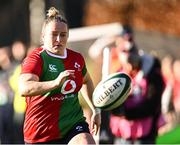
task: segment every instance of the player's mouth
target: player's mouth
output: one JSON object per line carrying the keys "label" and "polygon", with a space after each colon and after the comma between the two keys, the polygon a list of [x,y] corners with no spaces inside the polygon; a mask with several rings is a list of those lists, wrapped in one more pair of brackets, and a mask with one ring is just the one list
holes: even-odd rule
{"label": "player's mouth", "polygon": [[56,44],[58,45],[54,45],[54,48],[60,48],[64,45]]}

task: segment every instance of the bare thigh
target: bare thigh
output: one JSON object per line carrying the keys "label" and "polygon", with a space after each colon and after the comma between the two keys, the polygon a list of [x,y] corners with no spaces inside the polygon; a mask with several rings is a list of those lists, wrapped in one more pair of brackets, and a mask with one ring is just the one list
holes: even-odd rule
{"label": "bare thigh", "polygon": [[80,145],[84,144],[82,145],[95,144],[96,144],[94,139],[92,135],[88,133],[81,133],[79,134],[78,134],[71,139],[68,144],[68,145],[72,145],[76,144]]}

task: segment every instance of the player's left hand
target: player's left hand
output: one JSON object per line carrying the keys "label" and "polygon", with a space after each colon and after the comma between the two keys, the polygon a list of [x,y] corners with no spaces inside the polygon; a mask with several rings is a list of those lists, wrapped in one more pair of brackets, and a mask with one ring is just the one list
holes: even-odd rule
{"label": "player's left hand", "polygon": [[93,135],[97,135],[97,133],[100,128],[101,122],[101,112],[99,111],[94,111],[91,117],[91,132]]}

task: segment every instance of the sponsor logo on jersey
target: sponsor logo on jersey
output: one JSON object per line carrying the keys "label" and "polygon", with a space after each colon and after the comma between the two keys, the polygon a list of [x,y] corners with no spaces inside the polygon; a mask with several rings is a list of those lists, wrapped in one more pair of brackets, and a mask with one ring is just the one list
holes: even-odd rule
{"label": "sponsor logo on jersey", "polygon": [[73,94],[69,95],[61,96],[54,97],[51,97],[51,101],[61,101],[65,99],[74,98],[75,95]]}
{"label": "sponsor logo on jersey", "polygon": [[64,95],[53,97],[51,97],[51,101],[61,101],[65,99],[67,99],[75,97],[75,95],[73,94],[69,94],[74,92],[76,88],[76,84],[74,80],[66,80],[63,84],[61,89],[61,93]]}
{"label": "sponsor logo on jersey", "polygon": [[56,67],[56,65],[50,64],[49,65],[49,71],[52,72],[58,72],[58,71]]}
{"label": "sponsor logo on jersey", "polygon": [[66,80],[62,86],[61,91],[61,93],[65,95],[66,94],[68,94],[74,92],[76,88],[76,84],[74,80]]}

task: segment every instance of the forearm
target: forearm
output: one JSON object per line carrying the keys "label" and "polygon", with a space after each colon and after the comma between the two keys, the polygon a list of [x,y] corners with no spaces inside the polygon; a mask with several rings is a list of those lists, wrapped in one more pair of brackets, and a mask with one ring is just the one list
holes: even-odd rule
{"label": "forearm", "polygon": [[54,79],[53,81],[40,82],[34,81],[30,81],[26,82],[21,85],[20,86],[20,90],[19,88],[21,96],[34,96],[46,93],[58,87],[59,86],[55,83]]}
{"label": "forearm", "polygon": [[96,135],[99,129],[101,122],[101,118],[100,109],[95,108],[95,106],[93,104],[92,99],[92,95],[94,90],[94,86],[91,78],[88,72],[87,72],[85,76],[83,81],[83,85],[81,89],[81,91],[82,95],[91,109],[92,110],[92,114],[90,124],[91,132],[95,134]]}
{"label": "forearm", "polygon": [[74,77],[74,70],[66,70],[62,72],[61,72],[58,77],[54,80],[47,81],[41,82],[39,81],[39,77],[37,75],[33,74],[21,74],[19,78],[19,92],[21,96],[34,96],[46,93],[59,87],[64,81],[67,76],[71,76]]}
{"label": "forearm", "polygon": [[83,97],[87,103],[88,105],[91,109],[93,112],[95,109],[95,108],[92,102],[92,94],[94,87],[92,82],[86,82],[89,84],[83,84],[82,88],[81,89],[81,93]]}
{"label": "forearm", "polygon": [[94,86],[91,78],[88,72],[86,75],[83,83],[84,83],[81,89],[81,93],[84,98],[86,101],[89,107],[91,108],[92,112],[97,113],[98,113],[98,111],[95,107],[92,101],[92,95],[94,90]]}

